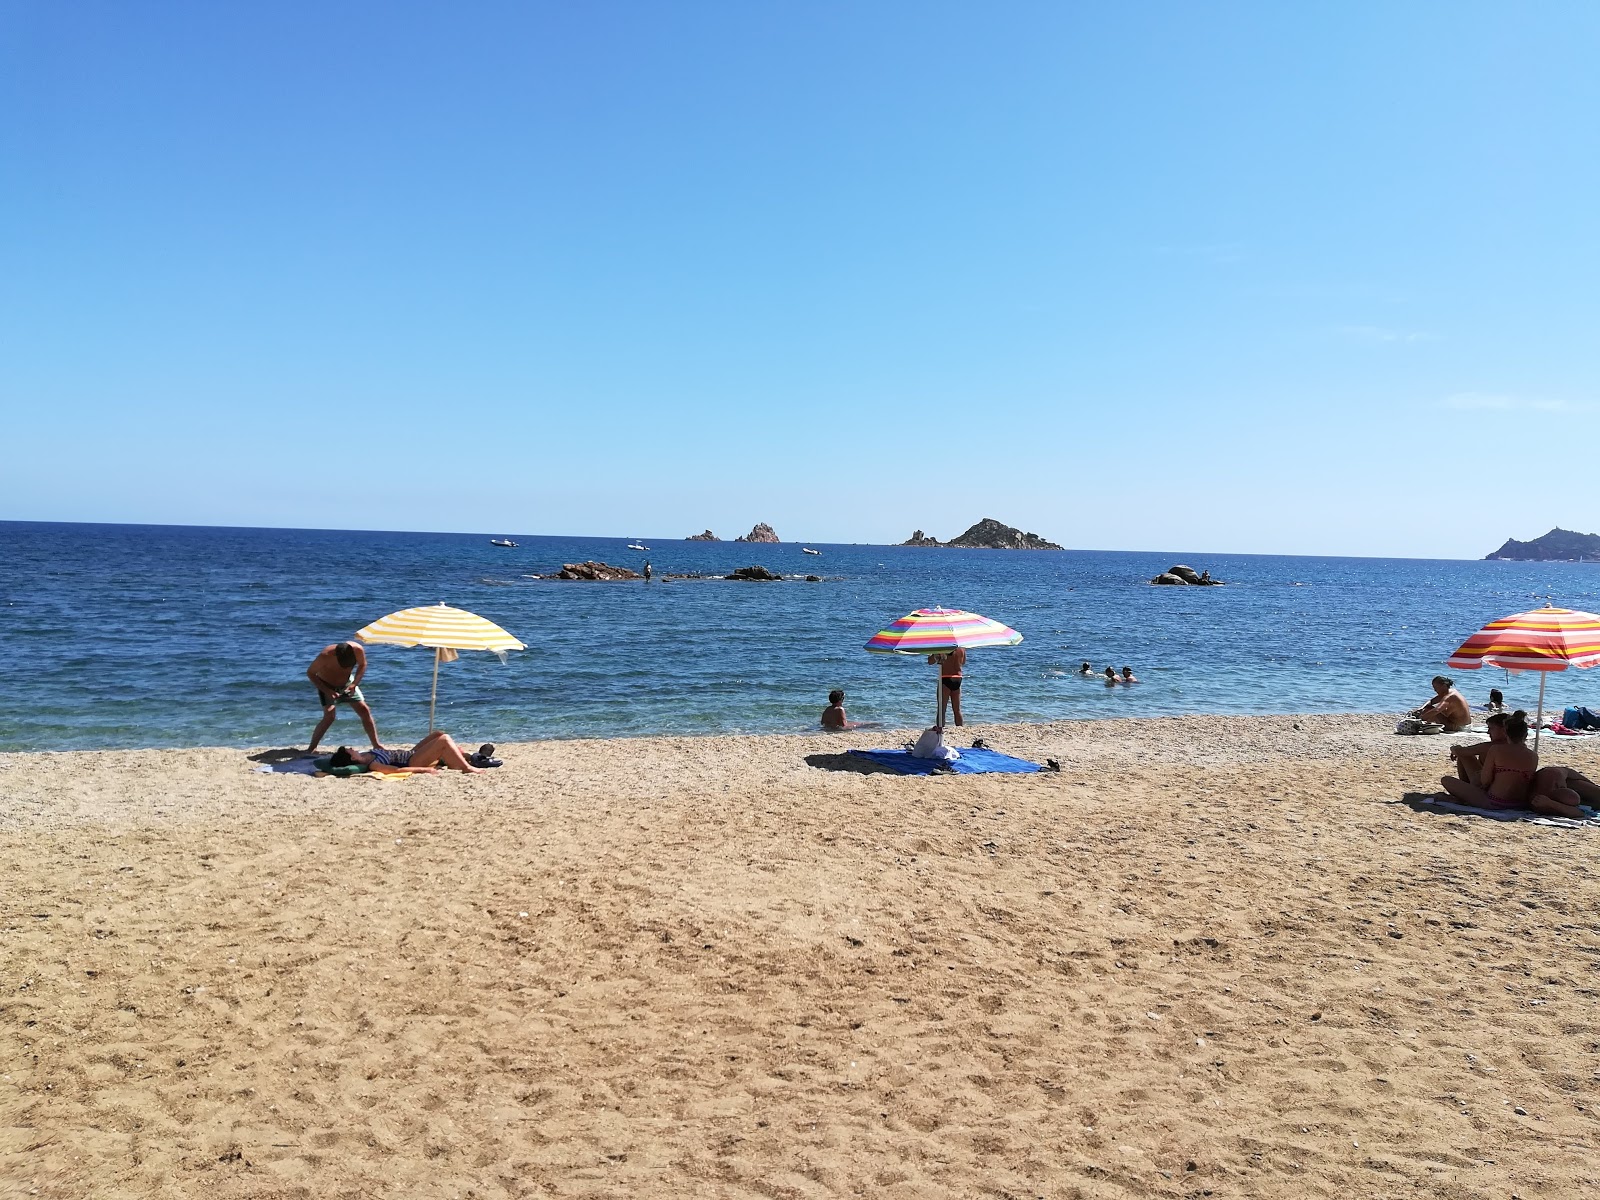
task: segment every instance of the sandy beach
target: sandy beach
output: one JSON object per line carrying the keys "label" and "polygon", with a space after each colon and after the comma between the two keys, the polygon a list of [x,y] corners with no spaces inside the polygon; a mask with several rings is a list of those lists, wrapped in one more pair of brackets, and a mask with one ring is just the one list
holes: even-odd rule
{"label": "sandy beach", "polygon": [[[1596,833],[1415,811],[1404,797],[1434,790],[1450,738],[1393,736],[1391,717],[1179,718],[968,728],[1002,751],[1063,763],[1059,775],[912,778],[842,769],[845,748],[898,744],[897,734],[547,742],[502,747],[506,767],[481,777],[339,780],[263,775],[242,750],[0,755],[0,1195],[59,1197],[1342,1197],[1575,1197],[1600,1194],[1600,892]],[[1600,741],[1545,742],[1543,759],[1600,770]]]}

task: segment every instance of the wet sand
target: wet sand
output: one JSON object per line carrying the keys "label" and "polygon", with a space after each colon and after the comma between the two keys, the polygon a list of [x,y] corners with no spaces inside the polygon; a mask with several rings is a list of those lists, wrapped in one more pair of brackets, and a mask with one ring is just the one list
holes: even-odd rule
{"label": "wet sand", "polygon": [[[260,774],[241,750],[0,756],[0,1195],[63,1197],[1205,1197],[1572,1197],[1600,1194],[1600,890],[1597,833],[1415,811],[1405,796],[1434,790],[1450,738],[1395,738],[1390,717],[1180,718],[968,728],[999,750],[1063,763],[1059,775],[911,778],[845,769],[844,748],[898,743],[899,734],[552,742],[502,747],[506,767],[481,777],[334,780]],[[1600,771],[1600,739],[1545,746],[1545,759]]]}

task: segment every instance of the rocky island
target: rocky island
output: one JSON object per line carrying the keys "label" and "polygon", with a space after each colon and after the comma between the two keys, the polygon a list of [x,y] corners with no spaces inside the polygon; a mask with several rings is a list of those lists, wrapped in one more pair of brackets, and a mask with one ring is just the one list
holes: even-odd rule
{"label": "rocky island", "polygon": [[1556,527],[1546,534],[1528,541],[1509,539],[1497,550],[1484,557],[1489,561],[1600,561],[1600,535],[1580,533]]}
{"label": "rocky island", "polygon": [[623,580],[637,580],[643,578],[640,574],[624,567],[614,566],[596,561],[590,560],[579,563],[564,564],[561,570],[548,578],[563,580],[612,581]]}
{"label": "rocky island", "polygon": [[1189,565],[1173,565],[1165,572],[1149,581],[1153,585],[1221,586],[1223,581],[1211,578],[1208,569],[1197,574]]}
{"label": "rocky island", "polygon": [[779,543],[779,539],[772,527],[764,523],[757,523],[749,534],[736,538],[735,542],[754,543]]}
{"label": "rocky island", "polygon": [[707,529],[700,534],[687,536],[685,540],[693,541],[714,542],[718,542],[722,540],[711,531]]}
{"label": "rocky island", "polygon": [[1063,546],[1047,541],[1036,534],[1008,526],[992,518],[984,518],[951,541],[942,543],[918,529],[903,545],[907,546],[1035,550],[1062,550]]}

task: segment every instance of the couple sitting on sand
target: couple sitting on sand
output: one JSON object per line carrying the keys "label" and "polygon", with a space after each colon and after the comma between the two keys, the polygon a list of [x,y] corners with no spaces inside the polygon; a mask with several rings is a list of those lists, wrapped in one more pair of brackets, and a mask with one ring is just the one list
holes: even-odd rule
{"label": "couple sitting on sand", "polygon": [[1440,780],[1446,792],[1457,802],[1490,811],[1531,811],[1544,815],[1583,819],[1580,801],[1600,802],[1600,787],[1572,768],[1561,766],[1538,767],[1537,755],[1525,745],[1529,727],[1522,709],[1510,714],[1496,713],[1487,718],[1488,742],[1450,747],[1450,754],[1458,772]]}

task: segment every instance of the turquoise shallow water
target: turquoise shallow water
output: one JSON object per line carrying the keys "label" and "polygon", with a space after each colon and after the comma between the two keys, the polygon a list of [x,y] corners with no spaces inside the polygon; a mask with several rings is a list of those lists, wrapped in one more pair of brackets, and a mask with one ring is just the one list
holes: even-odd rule
{"label": "turquoise shallow water", "polygon": [[[505,663],[471,654],[441,669],[439,726],[470,742],[669,733],[780,732],[813,728],[831,686],[847,688],[850,716],[905,728],[932,717],[934,671],[921,662],[864,654],[864,640],[909,609],[941,603],[983,612],[1023,631],[1021,647],[972,653],[963,697],[969,721],[1023,721],[1136,715],[1392,710],[1418,703],[1454,646],[1488,619],[1544,603],[1600,607],[1600,565],[1238,556],[1183,552],[1006,552],[821,545],[822,556],[802,555],[799,544],[756,546],[646,538],[648,556],[625,549],[627,540],[520,536],[518,550],[492,548],[486,535],[0,523],[0,750],[303,743],[320,713],[302,672],[318,648],[397,608],[444,601],[495,619],[531,646]],[[426,733],[431,656],[425,651],[373,646],[365,689],[386,740],[402,745]],[[647,556],[659,573],[721,571],[755,562],[785,573],[822,573],[825,583],[566,583],[525,579],[583,558],[637,566]],[[1459,676],[1474,702],[1496,685],[1530,708],[1538,680],[1484,670]],[[1553,679],[1546,707],[1600,702],[1600,679],[1578,671]],[[1178,561],[1230,581],[1223,589],[1150,588],[1147,578]],[[1075,676],[1079,661],[1135,667],[1139,686],[1113,689]],[[359,722],[342,715],[330,738],[358,741]]]}

